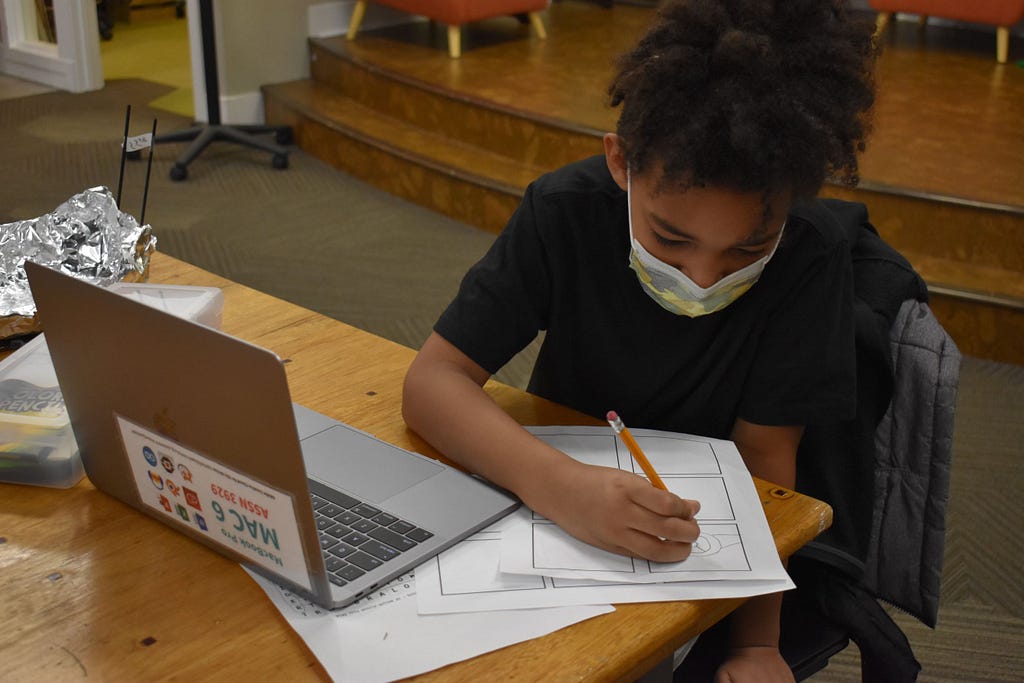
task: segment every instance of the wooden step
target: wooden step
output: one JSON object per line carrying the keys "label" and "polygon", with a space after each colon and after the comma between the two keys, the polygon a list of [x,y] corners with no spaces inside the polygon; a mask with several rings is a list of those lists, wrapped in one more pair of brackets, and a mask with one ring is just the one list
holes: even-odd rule
{"label": "wooden step", "polygon": [[898,189],[867,182],[856,188],[825,185],[822,195],[866,203],[872,222],[884,239],[906,257],[928,285],[931,298],[930,305],[939,321],[966,355],[1024,365],[1024,209]]}
{"label": "wooden step", "polygon": [[347,97],[334,88],[308,80],[266,86],[263,90],[267,120],[292,126],[296,145],[326,162],[385,191],[467,223],[495,232],[502,229],[518,204],[526,185],[541,173],[541,169],[515,162],[487,150],[416,127],[401,119],[388,116]]}
{"label": "wooden step", "polygon": [[416,127],[493,152],[514,161],[546,170],[553,170],[573,161],[602,152],[602,132],[571,122],[546,117],[462,93],[386,70],[348,52],[344,38],[311,39],[311,78],[319,83],[331,86],[353,99],[390,117],[403,120]]}
{"label": "wooden step", "polygon": [[1024,365],[1024,277],[1021,273],[998,267],[968,264],[961,261],[905,250],[903,254],[927,282],[931,299],[930,305],[936,316],[964,354]]}
{"label": "wooden step", "polygon": [[[925,255],[954,262],[1002,270],[1024,277],[1024,207],[1000,205],[885,186],[863,181],[856,189],[826,184],[822,195],[866,203],[869,208],[871,221],[888,243],[901,252]],[[1014,295],[1012,277],[1006,278],[1007,294]]]}
{"label": "wooden step", "polygon": [[[267,122],[291,124],[298,145],[313,155],[388,192],[485,230],[500,233],[529,183],[541,173],[601,151],[601,132],[470,96],[387,70],[346,52],[344,39],[312,39],[311,79],[264,87]],[[880,235],[908,258],[928,284],[935,314],[965,354],[1024,365],[1024,208],[994,205],[865,183],[855,189],[828,184],[821,194],[866,203]]]}

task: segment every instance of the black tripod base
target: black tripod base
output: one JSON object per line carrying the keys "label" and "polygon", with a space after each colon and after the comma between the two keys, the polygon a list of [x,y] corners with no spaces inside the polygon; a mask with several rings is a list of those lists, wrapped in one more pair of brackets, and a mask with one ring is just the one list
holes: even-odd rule
{"label": "black tripod base", "polygon": [[[170,178],[178,182],[188,177],[188,165],[208,146],[215,141],[220,140],[234,143],[272,153],[272,166],[277,169],[284,169],[288,167],[288,150],[284,146],[292,142],[292,129],[288,126],[244,125],[224,125],[206,124],[156,136],[154,144],[192,141],[188,148],[176,160],[170,171]],[[276,144],[255,136],[264,134],[274,134]]]}

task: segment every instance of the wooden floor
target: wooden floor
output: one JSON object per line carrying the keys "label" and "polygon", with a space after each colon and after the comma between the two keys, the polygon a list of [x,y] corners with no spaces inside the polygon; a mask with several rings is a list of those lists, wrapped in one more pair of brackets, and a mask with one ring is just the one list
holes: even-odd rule
{"label": "wooden floor", "polygon": [[[931,26],[921,31],[916,22],[898,22],[882,37],[883,50],[877,68],[878,92],[874,132],[862,161],[863,183],[1024,209],[1024,69],[1012,61],[1024,58],[1024,38],[1011,38],[1009,65],[996,64],[994,32]],[[627,49],[643,30],[653,11],[621,4],[607,10],[589,2],[569,1],[553,3],[544,16],[549,39],[541,40],[510,18],[470,24],[463,29],[463,58],[454,61],[447,56],[445,27],[424,22],[365,32],[346,48],[355,56],[451,91],[601,132],[613,129],[618,112],[608,107],[605,95],[613,70],[613,58]]]}

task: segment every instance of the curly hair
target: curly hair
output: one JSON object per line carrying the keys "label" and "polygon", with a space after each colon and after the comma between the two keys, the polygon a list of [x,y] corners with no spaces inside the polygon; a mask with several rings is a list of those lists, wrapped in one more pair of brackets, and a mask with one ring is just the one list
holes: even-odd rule
{"label": "curly hair", "polygon": [[619,71],[608,90],[612,107],[622,105],[617,130],[629,167],[637,174],[660,162],[663,174],[658,187],[720,186],[737,190],[790,193],[794,200],[813,197],[829,176],[854,186],[858,181],[858,153],[864,149],[874,97],[873,69],[876,52],[871,21],[851,15],[841,0],[666,0],[638,44],[618,60]]}

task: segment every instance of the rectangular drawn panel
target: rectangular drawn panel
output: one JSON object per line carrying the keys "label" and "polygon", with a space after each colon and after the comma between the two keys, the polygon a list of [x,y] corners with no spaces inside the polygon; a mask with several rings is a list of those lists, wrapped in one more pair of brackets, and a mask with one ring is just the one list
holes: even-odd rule
{"label": "rectangular drawn panel", "polygon": [[663,480],[669,490],[682,498],[696,500],[700,503],[701,507],[697,517],[698,522],[705,521],[731,521],[737,519],[724,478],[720,477],[671,477],[665,476]]}
{"label": "rectangular drawn panel", "polygon": [[[637,436],[636,441],[655,469],[662,477],[674,475],[721,474],[721,467],[711,444],[701,441],[679,437]],[[639,473],[643,471],[633,462],[633,471]],[[622,445],[622,452],[627,453],[626,449]]]}
{"label": "rectangular drawn panel", "polygon": [[533,526],[533,557],[534,567],[538,569],[571,569],[581,571],[615,571],[633,573],[635,569],[632,558],[607,552],[576,539],[553,523],[535,524]]}

